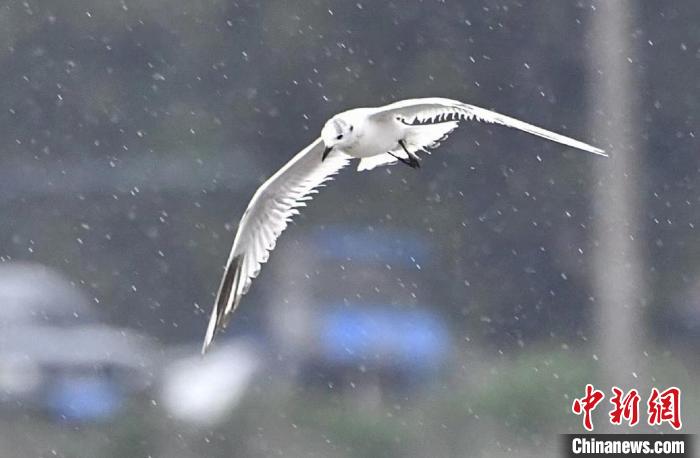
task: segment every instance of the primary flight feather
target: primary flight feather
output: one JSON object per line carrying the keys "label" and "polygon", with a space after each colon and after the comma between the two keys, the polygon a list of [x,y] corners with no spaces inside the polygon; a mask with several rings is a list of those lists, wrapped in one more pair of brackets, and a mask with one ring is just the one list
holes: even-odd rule
{"label": "primary flight feather", "polygon": [[442,98],[423,98],[400,101],[382,107],[353,109],[336,115],[325,124],[319,137],[295,156],[256,191],[242,217],[238,227],[206,332],[202,352],[206,352],[218,331],[223,329],[267,259],[277,240],[291,219],[312,195],[320,185],[329,180],[353,158],[359,158],[358,170],[368,170],[377,166],[401,162],[415,168],[419,166],[418,152],[436,148],[458,125],[459,121],[472,120],[503,125],[517,129],[575,148],[603,156],[607,156],[603,150],[573,139],[498,113],[454,100]]}

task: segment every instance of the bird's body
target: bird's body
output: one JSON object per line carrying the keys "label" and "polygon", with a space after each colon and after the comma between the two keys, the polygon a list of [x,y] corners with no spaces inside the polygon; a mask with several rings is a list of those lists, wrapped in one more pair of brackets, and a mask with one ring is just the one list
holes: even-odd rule
{"label": "bird's body", "polygon": [[339,114],[331,120],[338,118],[345,120],[357,129],[357,133],[354,142],[346,146],[342,151],[352,157],[361,159],[380,155],[397,148],[397,140],[404,137],[407,126],[393,118],[379,122],[371,120],[371,115],[374,110],[369,108],[360,108],[347,111]]}
{"label": "bird's body", "polygon": [[409,99],[378,108],[357,108],[336,115],[324,125],[320,137],[295,156],[256,191],[241,219],[219,289],[202,350],[206,351],[218,330],[222,329],[259,272],[262,263],[266,262],[276,240],[291,219],[318,188],[354,158],[360,159],[357,170],[368,170],[377,166],[402,162],[414,168],[419,167],[417,152],[436,148],[462,120],[475,120],[509,126],[569,146],[605,156],[604,151],[581,142],[492,111],[444,98]]}

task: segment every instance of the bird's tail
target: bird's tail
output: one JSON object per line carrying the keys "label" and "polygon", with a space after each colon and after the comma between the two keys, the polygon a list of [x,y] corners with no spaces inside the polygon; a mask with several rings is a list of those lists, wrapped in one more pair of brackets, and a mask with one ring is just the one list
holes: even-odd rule
{"label": "bird's tail", "polygon": [[226,326],[232,314],[237,307],[242,296],[241,291],[243,255],[237,255],[232,258],[227,265],[219,288],[211,317],[206,332],[202,348],[202,354],[205,354],[212,342],[216,334]]}

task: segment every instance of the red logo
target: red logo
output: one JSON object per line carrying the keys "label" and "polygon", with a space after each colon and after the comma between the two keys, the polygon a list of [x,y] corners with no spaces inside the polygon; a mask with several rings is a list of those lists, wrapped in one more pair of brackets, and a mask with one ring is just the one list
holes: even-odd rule
{"label": "red logo", "polygon": [[[668,423],[676,430],[680,430],[682,426],[681,415],[681,389],[672,386],[661,393],[655,386],[651,391],[647,403],[648,425],[653,426]],[[639,406],[641,398],[639,393],[635,388],[626,392],[615,386],[611,389],[613,394],[609,401],[613,406],[609,413],[610,424],[621,425],[626,422],[628,426],[633,427],[639,423]],[[577,415],[583,415],[583,426],[588,431],[593,431],[592,412],[605,397],[603,392],[594,388],[592,384],[587,384],[584,397],[574,399],[572,406],[573,413]]]}
{"label": "red logo", "polygon": [[624,392],[617,387],[612,388],[614,395],[610,400],[610,402],[614,407],[609,414],[611,424],[621,425],[623,419],[627,421],[629,426],[633,426],[637,424],[639,420],[639,405],[640,397],[638,392],[635,388],[631,390],[623,397]]}
{"label": "red logo", "polygon": [[660,393],[656,388],[653,388],[647,404],[648,408],[648,421],[649,425],[660,425],[667,421],[674,429],[679,430],[682,425],[680,414],[680,402],[681,392],[679,388],[671,387]]}
{"label": "red logo", "polygon": [[593,426],[592,422],[591,413],[604,398],[605,396],[603,392],[595,389],[591,384],[586,384],[586,395],[579,399],[575,399],[572,406],[572,410],[575,414],[579,415],[583,413],[584,416],[583,421],[583,425],[586,430],[591,431],[593,430]]}

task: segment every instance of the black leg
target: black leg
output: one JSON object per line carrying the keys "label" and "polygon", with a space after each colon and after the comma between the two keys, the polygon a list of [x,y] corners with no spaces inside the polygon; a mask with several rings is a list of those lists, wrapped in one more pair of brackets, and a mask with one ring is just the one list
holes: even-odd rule
{"label": "black leg", "polygon": [[403,158],[396,155],[391,152],[388,152],[388,155],[389,154],[401,162],[413,168],[419,167],[419,165],[415,165],[409,160],[403,159]]}
{"label": "black leg", "polygon": [[408,157],[408,161],[403,160],[401,161],[405,163],[408,165],[413,168],[420,168],[420,164],[416,155],[408,150],[403,140],[399,140],[398,142],[403,149],[406,153]]}

